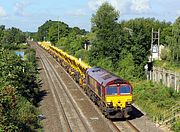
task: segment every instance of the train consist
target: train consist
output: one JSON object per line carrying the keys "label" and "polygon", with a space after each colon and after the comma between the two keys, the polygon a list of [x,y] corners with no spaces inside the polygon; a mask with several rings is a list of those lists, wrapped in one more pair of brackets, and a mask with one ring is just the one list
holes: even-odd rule
{"label": "train consist", "polygon": [[100,67],[92,67],[78,59],[73,56],[70,55],[58,48],[53,46],[49,43],[45,42],[39,42],[38,44],[49,52],[66,70],[73,78],[82,87],[86,93],[90,98],[100,109],[104,115],[108,118],[125,118],[129,117],[130,113],[132,110],[132,87],[130,83]]}

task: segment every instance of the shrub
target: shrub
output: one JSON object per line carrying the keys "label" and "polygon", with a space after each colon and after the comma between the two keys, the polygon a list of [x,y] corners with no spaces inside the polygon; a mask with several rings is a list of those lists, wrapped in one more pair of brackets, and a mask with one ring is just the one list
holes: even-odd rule
{"label": "shrub", "polygon": [[165,48],[161,50],[160,58],[163,60],[167,60],[169,55],[170,55],[168,49]]}

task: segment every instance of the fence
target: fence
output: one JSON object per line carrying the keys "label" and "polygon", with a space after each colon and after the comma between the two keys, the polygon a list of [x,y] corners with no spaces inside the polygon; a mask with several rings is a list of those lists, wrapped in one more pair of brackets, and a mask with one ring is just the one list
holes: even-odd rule
{"label": "fence", "polygon": [[180,73],[174,72],[167,70],[166,70],[162,68],[157,67],[153,67],[153,72],[152,70],[149,74],[149,77],[148,78],[154,82],[160,82],[168,87],[170,87],[174,88],[175,91],[179,92],[180,90]]}

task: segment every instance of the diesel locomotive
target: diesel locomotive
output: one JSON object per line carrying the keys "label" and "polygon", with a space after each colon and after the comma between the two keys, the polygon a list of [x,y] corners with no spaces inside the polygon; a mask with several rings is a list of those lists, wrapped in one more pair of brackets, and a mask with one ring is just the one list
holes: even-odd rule
{"label": "diesel locomotive", "polygon": [[108,118],[125,118],[129,117],[132,110],[132,96],[133,96],[132,92],[132,88],[131,84],[127,81],[102,68],[98,67],[92,67],[73,56],[70,55],[47,42],[39,42],[38,44],[49,52],[56,60],[60,62],[60,63],[67,71],[79,85],[83,88],[85,92],[93,102],[97,105],[104,115]]}

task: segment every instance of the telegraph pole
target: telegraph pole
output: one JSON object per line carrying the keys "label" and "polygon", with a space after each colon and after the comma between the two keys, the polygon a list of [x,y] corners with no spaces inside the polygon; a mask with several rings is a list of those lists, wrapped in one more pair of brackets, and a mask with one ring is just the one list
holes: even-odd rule
{"label": "telegraph pole", "polygon": [[[152,65],[153,60],[154,58],[153,54],[156,55],[157,55],[157,58],[159,61],[160,57],[160,51],[159,47],[160,43],[160,29],[157,30],[159,31],[154,31],[153,27],[152,29],[151,42],[151,53],[150,64]],[[150,80],[152,80],[152,68],[149,72],[150,74],[149,78],[150,76]]]}
{"label": "telegraph pole", "polygon": [[160,59],[160,48],[159,50],[160,44],[160,29],[158,29],[158,56],[159,58],[157,59]]}
{"label": "telegraph pole", "polygon": [[59,21],[60,21],[58,16],[58,42],[59,40]]}
{"label": "telegraph pole", "polygon": [[159,49],[160,41],[160,29],[157,30],[159,31],[154,31],[153,27],[152,29],[152,33],[151,42],[151,61],[153,61],[153,53],[157,53],[157,59],[160,59],[160,53]]}

